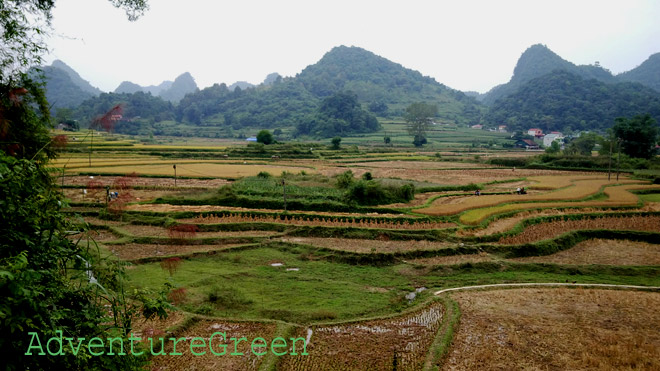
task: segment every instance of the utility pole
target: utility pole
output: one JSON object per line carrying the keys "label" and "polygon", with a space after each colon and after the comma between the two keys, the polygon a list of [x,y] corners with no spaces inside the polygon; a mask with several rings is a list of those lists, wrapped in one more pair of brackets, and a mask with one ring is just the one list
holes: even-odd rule
{"label": "utility pole", "polygon": [[176,164],[173,165],[174,173],[174,183],[175,187],[177,186],[177,182],[176,169]]}
{"label": "utility pole", "polygon": [[286,196],[286,188],[285,179],[283,178],[281,182],[281,183],[283,187],[283,193],[284,207],[284,211],[288,210],[287,209]]}
{"label": "utility pole", "polygon": [[613,144],[614,138],[610,138],[610,147],[608,165],[608,181],[610,181],[611,175],[611,164],[612,160]]}
{"label": "utility pole", "polygon": [[92,128],[91,133],[90,149],[89,154],[89,167],[91,167],[91,158],[93,147],[93,134],[94,130]]}
{"label": "utility pole", "polygon": [[620,164],[621,144],[622,141],[619,137],[617,141],[618,145],[618,149],[617,168],[617,174],[616,178],[617,182],[619,180]]}

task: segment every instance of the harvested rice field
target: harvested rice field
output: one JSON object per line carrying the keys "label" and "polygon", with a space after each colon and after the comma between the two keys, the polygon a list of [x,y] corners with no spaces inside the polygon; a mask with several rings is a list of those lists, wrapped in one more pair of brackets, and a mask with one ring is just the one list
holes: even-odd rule
{"label": "harvested rice field", "polygon": [[308,245],[329,249],[354,252],[359,253],[392,253],[415,250],[434,250],[441,249],[453,246],[453,244],[446,242],[414,241],[395,241],[375,240],[353,239],[325,238],[301,237],[284,237],[280,239],[283,242]]}
{"label": "harvested rice field", "polygon": [[577,230],[592,230],[596,229],[615,230],[628,230],[654,232],[660,231],[660,216],[609,216],[591,219],[565,220],[535,224],[528,227],[520,234],[504,237],[497,242],[503,244],[521,244],[534,242],[555,237],[564,233]]}
{"label": "harvested rice field", "polygon": [[579,265],[597,264],[610,265],[634,265],[638,266],[647,265],[660,265],[660,245],[642,242],[638,242],[625,240],[614,240],[595,239],[582,242],[567,250],[561,251],[553,255],[511,259],[519,262],[530,263],[545,263]]}
{"label": "harvested rice field", "polygon": [[221,244],[196,244],[192,245],[182,244],[142,244],[130,243],[117,245],[111,244],[105,245],[107,250],[119,258],[128,261],[146,258],[159,258],[177,255],[186,255],[231,249],[246,244],[242,243],[234,243],[228,242]]}
{"label": "harvested rice field", "polygon": [[591,369],[660,369],[660,312],[656,310],[660,304],[660,293],[610,290],[553,288],[549,289],[515,289],[474,292],[461,292],[450,296],[458,302],[461,312],[460,324],[443,369],[450,370],[552,369],[572,370]]}

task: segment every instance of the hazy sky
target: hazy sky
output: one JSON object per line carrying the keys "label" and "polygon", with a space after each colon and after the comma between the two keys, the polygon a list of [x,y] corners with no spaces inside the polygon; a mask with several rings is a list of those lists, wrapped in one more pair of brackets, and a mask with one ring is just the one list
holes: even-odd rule
{"label": "hazy sky", "polygon": [[544,44],[565,59],[577,64],[591,64],[597,61],[614,73],[631,70],[660,49],[660,0],[585,0],[509,1],[499,0],[469,1],[309,0],[245,0],[235,1],[213,0],[149,0],[150,8],[137,22],[129,22],[122,10],[114,9],[108,0],[57,0],[53,16],[53,30],[49,43],[51,52],[46,61],[61,59],[93,84],[105,91],[112,91],[125,79],[145,86],[172,79],[184,72],[189,71],[201,88],[222,82],[247,81],[258,85],[271,71],[286,76],[294,76],[307,66],[315,63],[329,50],[338,45],[358,46],[404,66],[421,72],[452,88],[483,92],[510,79],[516,62],[524,50],[535,43]]}

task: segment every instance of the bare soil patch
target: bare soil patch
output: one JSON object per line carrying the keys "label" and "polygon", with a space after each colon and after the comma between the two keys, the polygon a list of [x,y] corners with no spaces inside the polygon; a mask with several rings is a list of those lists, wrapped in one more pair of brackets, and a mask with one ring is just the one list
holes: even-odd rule
{"label": "bare soil patch", "polygon": [[524,262],[567,264],[593,264],[616,265],[660,265],[660,245],[641,242],[597,239],[593,239],[579,243],[572,248],[548,256],[517,258],[512,260]]}
{"label": "bare soil patch", "polygon": [[451,296],[459,302],[462,314],[460,325],[443,368],[449,370],[553,369],[563,370],[599,369],[603,370],[626,369],[660,369],[660,311],[656,311],[660,303],[660,293],[611,290],[555,288],[551,289],[516,289],[475,292],[462,292]]}
{"label": "bare soil patch", "polygon": [[311,245],[329,249],[362,253],[390,253],[403,251],[420,250],[433,250],[447,248],[453,244],[442,242],[418,241],[386,241],[358,239],[324,238],[300,237],[284,237],[279,240],[284,242]]}

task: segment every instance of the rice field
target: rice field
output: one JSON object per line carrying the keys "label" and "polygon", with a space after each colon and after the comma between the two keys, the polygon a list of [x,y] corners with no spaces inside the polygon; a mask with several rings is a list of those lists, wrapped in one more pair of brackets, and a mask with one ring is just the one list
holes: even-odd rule
{"label": "rice field", "polygon": [[[203,177],[233,179],[250,176],[255,176],[261,172],[268,172],[272,174],[279,174],[285,171],[297,173],[303,171],[310,173],[315,173],[314,169],[302,167],[275,165],[243,164],[233,164],[201,163],[197,161],[194,163],[186,163],[182,165],[178,165],[176,169],[177,176],[190,177]],[[88,173],[107,174],[129,174],[134,172],[143,175],[170,176],[175,176],[172,162],[165,164],[156,164],[112,166],[102,166],[73,169],[67,169],[67,172],[78,172],[82,170]]]}
{"label": "rice field", "polygon": [[518,289],[466,292],[450,295],[458,302],[461,309],[461,321],[443,369],[448,370],[554,369],[570,370],[587,369],[660,369],[660,312],[656,310],[660,303],[660,293],[611,290],[555,288],[551,289]]}
{"label": "rice field", "polygon": [[601,229],[610,230],[627,230],[656,232],[660,231],[660,216],[632,216],[626,217],[609,216],[592,219],[566,220],[535,224],[528,227],[521,233],[511,236],[504,237],[497,242],[501,244],[521,244],[534,242],[555,237],[564,233],[577,230]]}
{"label": "rice field", "polygon": [[388,319],[383,319],[359,322],[316,326],[299,331],[296,336],[309,336],[308,357],[283,357],[278,369],[293,370],[388,370],[396,367],[397,370],[418,370],[422,369],[436,332],[439,328],[443,317],[443,308],[441,304],[435,303],[413,313]]}
{"label": "rice field", "polygon": [[[452,215],[472,209],[490,207],[504,203],[525,202],[556,201],[579,200],[598,193],[605,186],[614,184],[605,177],[598,177],[588,178],[576,178],[570,179],[570,186],[565,186],[567,180],[559,180],[556,182],[551,182],[544,178],[545,183],[540,182],[538,187],[554,189],[563,186],[563,187],[551,192],[536,194],[530,194],[522,195],[513,193],[509,195],[487,195],[463,197],[457,200],[446,200],[443,198],[439,198],[432,203],[429,207],[415,210],[417,212],[429,215]],[[623,180],[618,183],[626,183],[630,182],[639,183],[639,181],[627,180]],[[558,179],[567,178],[561,177],[553,177]],[[614,196],[626,197],[618,194]],[[529,178],[531,181],[535,178]]]}
{"label": "rice field", "polygon": [[387,219],[383,218],[375,219],[360,219],[356,220],[348,217],[327,217],[319,216],[311,218],[309,217],[302,218],[294,215],[281,218],[277,215],[235,215],[218,216],[212,215],[203,215],[183,221],[198,224],[248,223],[272,223],[302,226],[342,227],[387,229],[402,230],[422,230],[439,229],[455,227],[456,224],[448,222],[438,222],[426,220],[421,220],[413,222],[396,220],[396,218]]}
{"label": "rice field", "polygon": [[603,192],[609,199],[601,201],[600,200],[573,202],[549,202],[519,203],[507,204],[493,207],[470,210],[464,213],[459,218],[462,223],[472,225],[477,224],[489,217],[496,214],[518,210],[552,208],[584,208],[603,207],[601,208],[626,206],[630,207],[639,205],[639,200],[638,196],[630,192],[635,190],[656,189],[660,189],[659,185],[650,185],[631,184],[627,185],[612,186],[605,188]]}
{"label": "rice field", "polygon": [[443,249],[454,245],[447,242],[415,241],[389,241],[375,240],[353,239],[325,238],[303,237],[282,237],[280,241],[289,243],[309,245],[328,249],[368,254],[371,253],[394,253],[415,250],[432,250]]}
{"label": "rice field", "polygon": [[614,240],[594,239],[582,242],[569,249],[548,256],[517,258],[513,260],[525,263],[531,262],[536,263],[570,264],[577,265],[597,264],[612,265],[660,265],[660,245],[648,243],[623,240]]}

